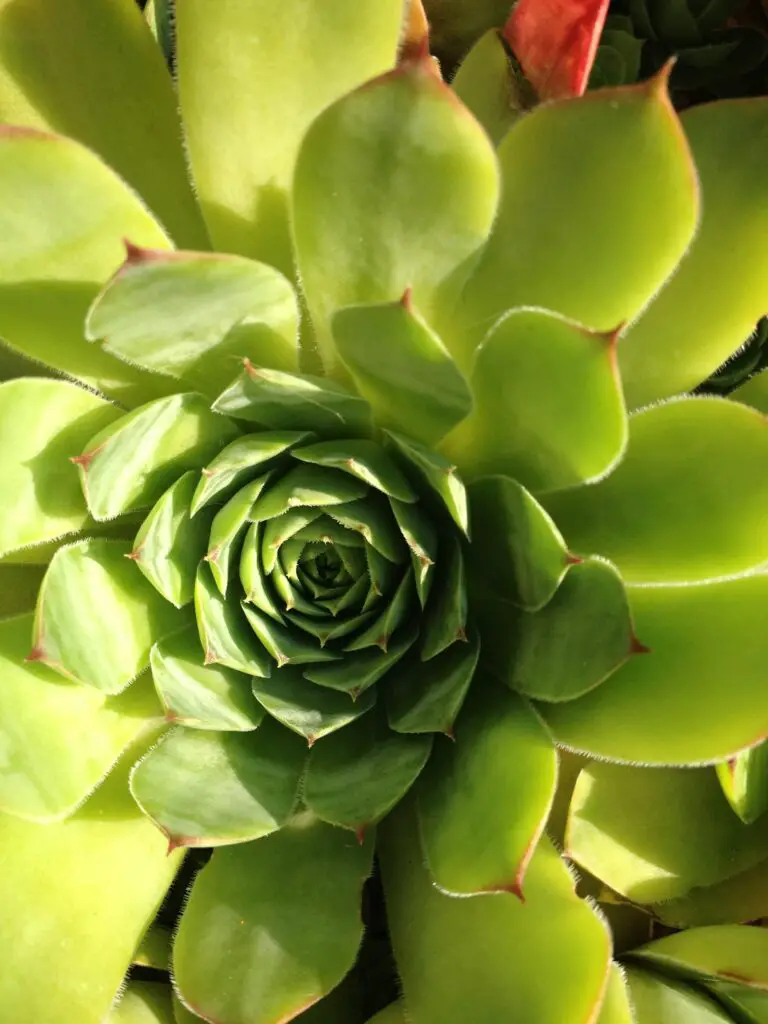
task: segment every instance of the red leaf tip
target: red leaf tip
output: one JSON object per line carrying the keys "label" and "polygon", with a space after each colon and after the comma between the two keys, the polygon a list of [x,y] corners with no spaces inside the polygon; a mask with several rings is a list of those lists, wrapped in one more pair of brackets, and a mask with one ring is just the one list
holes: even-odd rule
{"label": "red leaf tip", "polygon": [[651,653],[651,648],[643,644],[633,632],[630,639],[630,649],[629,651],[630,655],[647,654]]}
{"label": "red leaf tip", "polygon": [[569,551],[565,552],[565,564],[568,566],[581,564],[583,561],[583,559]]}
{"label": "red leaf tip", "polygon": [[429,24],[422,0],[410,0],[398,56],[398,65],[411,64],[418,64],[428,60],[431,64],[429,48]]}
{"label": "red leaf tip", "polygon": [[408,286],[405,290],[400,300],[400,305],[409,313],[413,313],[413,291],[411,286]]}
{"label": "red leaf tip", "polygon": [[358,843],[361,847],[364,843],[368,826],[369,825],[366,824],[356,827],[355,834]]}
{"label": "red leaf tip", "polygon": [[24,662],[29,663],[43,662],[47,659],[43,648],[39,645],[35,645],[27,656],[25,657]]}
{"label": "red leaf tip", "polygon": [[168,257],[169,253],[165,251],[146,248],[135,244],[126,238],[123,238],[123,243],[126,255],[125,264],[132,265],[141,264]]}

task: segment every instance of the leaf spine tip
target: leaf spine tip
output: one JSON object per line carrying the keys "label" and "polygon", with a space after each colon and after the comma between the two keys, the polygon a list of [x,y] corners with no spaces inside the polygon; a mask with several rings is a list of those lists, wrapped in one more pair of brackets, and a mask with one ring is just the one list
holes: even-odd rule
{"label": "leaf spine tip", "polygon": [[44,662],[46,659],[46,654],[42,647],[39,644],[34,646],[24,660],[27,663]]}
{"label": "leaf spine tip", "polygon": [[413,290],[411,286],[408,286],[405,290],[400,300],[400,305],[409,313],[413,313]]}
{"label": "leaf spine tip", "polygon": [[629,652],[630,656],[634,655],[651,653],[651,648],[643,644],[633,632],[630,638],[630,647]]}
{"label": "leaf spine tip", "polygon": [[361,847],[364,844],[366,833],[368,826],[367,824],[364,824],[355,828],[355,835],[358,843]]}
{"label": "leaf spine tip", "polygon": [[565,556],[565,564],[568,566],[581,564],[583,561],[583,559],[569,551],[566,551]]}

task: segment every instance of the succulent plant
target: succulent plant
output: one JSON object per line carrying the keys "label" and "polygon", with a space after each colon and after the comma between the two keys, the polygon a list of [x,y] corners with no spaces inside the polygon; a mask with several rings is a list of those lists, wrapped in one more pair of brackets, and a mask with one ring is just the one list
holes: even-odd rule
{"label": "succulent plant", "polygon": [[765,640],[768,386],[760,374],[728,399],[689,394],[734,352],[764,309],[767,101],[723,102],[675,114],[663,72],[644,84],[541,104],[513,124],[498,146],[438,73],[412,17],[401,54],[402,0],[350,5],[344,0],[224,1],[188,0],[177,8],[177,94],[160,49],[133,0],[15,0],[0,9],[0,334],[7,344],[0,395],[0,594],[0,955],[0,1018],[48,1024],[205,1020],[222,1024],[362,1021],[349,987],[362,936],[361,896],[377,855],[404,1006],[382,1007],[392,992],[366,993],[366,1011],[424,1024],[517,1019],[535,1024],[734,1022],[765,1016],[768,931],[744,924],[768,915]]}

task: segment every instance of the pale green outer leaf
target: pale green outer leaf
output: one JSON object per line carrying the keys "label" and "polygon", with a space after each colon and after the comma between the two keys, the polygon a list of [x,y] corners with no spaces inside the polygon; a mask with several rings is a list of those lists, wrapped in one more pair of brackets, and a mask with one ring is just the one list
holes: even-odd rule
{"label": "pale green outer leaf", "polygon": [[695,981],[707,982],[717,979],[724,981],[737,980],[743,985],[768,991],[768,930],[755,926],[731,925],[692,929],[656,940],[633,951],[633,958],[639,958],[651,969],[677,974]]}
{"label": "pale green outer leaf", "polygon": [[196,1014],[194,1014],[183,1005],[174,988],[173,995],[173,1008],[175,1024],[197,1024],[201,1018]]}
{"label": "pale green outer leaf", "polygon": [[149,666],[151,644],[182,627],[187,620],[161,596],[126,557],[132,546],[125,542],[94,539],[80,541],[60,550],[53,558],[41,588],[36,611],[30,659],[41,662],[70,678],[106,693],[119,693]]}
{"label": "pale green outer leaf", "polygon": [[58,820],[73,811],[99,783],[123,751],[140,733],[161,720],[162,713],[147,677],[119,697],[108,697],[94,689],[65,680],[44,666],[23,663],[30,646],[33,618],[31,614],[0,622],[0,674],[0,810],[36,821]]}
{"label": "pale green outer leaf", "polygon": [[0,874],[0,946],[3,950],[3,970],[0,974],[0,1016],[10,1021],[52,1024],[102,1024],[143,933],[150,924],[182,860],[179,853],[166,857],[166,841],[135,805],[128,792],[127,775],[132,757],[126,757],[89,801],[69,820],[43,826],[0,814],[0,844],[3,850],[3,870]]}
{"label": "pale green outer leaf", "polygon": [[732,1024],[732,1018],[719,1009],[712,1000],[688,987],[678,983],[661,979],[649,973],[630,966],[625,975],[629,990],[636,1024]]}
{"label": "pale green outer leaf", "polygon": [[479,38],[463,59],[452,81],[452,86],[457,95],[487,131],[494,144],[498,145],[519,115],[516,105],[515,85],[508,55],[497,29],[491,29]]}
{"label": "pale green outer leaf", "polygon": [[141,808],[169,838],[171,846],[218,846],[258,839],[281,828],[294,810],[307,747],[290,732],[268,720],[256,733],[216,732],[178,728],[171,731],[134,768],[131,778],[131,792]]}
{"label": "pale green outer leaf", "polygon": [[203,665],[204,654],[195,628],[191,627],[153,646],[150,656],[152,675],[158,695],[165,708],[167,718],[188,728],[207,729],[223,731],[249,731],[258,727],[263,718],[263,712],[251,692],[252,677],[220,665]]}
{"label": "pale green outer leaf", "polygon": [[353,965],[362,935],[360,908],[362,883],[370,872],[373,850],[372,840],[360,846],[350,833],[304,818],[264,839],[215,851],[212,861],[197,876],[176,937],[174,952],[175,979],[183,1002],[207,1019],[236,1024],[278,1024],[292,1019],[331,991]]}
{"label": "pale green outer leaf", "polygon": [[745,823],[750,823],[758,819],[768,808],[768,743],[764,740],[756,746],[742,752],[732,759],[717,764],[716,768],[723,791],[733,809]]}
{"label": "pale green outer leaf", "polygon": [[105,349],[130,364],[180,379],[213,398],[233,379],[244,357],[260,365],[288,370],[297,369],[298,306],[292,285],[275,268],[238,257],[217,254],[131,250],[125,263],[92,304],[86,322],[86,335],[90,341],[103,341]]}
{"label": "pale green outer leaf", "polygon": [[310,123],[328,104],[374,75],[384,72],[394,62],[403,7],[402,0],[379,0],[374,4],[351,4],[346,0],[288,0],[277,5],[270,0],[218,0],[213,19],[209,0],[185,0],[177,9],[178,82],[188,147],[198,193],[216,249],[262,259],[290,275],[292,269],[287,198],[299,144]]}
{"label": "pale green outer leaf", "polygon": [[616,336],[595,333],[546,310],[516,309],[495,324],[475,354],[470,376],[474,407],[470,414],[444,442],[442,447],[469,480],[495,473],[509,475],[531,491],[546,491],[590,482],[608,473],[623,455],[627,440],[627,420],[615,359]]}
{"label": "pale green outer leaf", "polygon": [[468,383],[438,337],[412,307],[407,295],[402,301],[389,304],[346,307],[333,316],[332,332],[338,354],[362,394],[371,405],[378,426],[398,430],[427,444],[435,444],[472,409],[472,396]]}
{"label": "pale green outer leaf", "polygon": [[464,895],[505,892],[524,898],[526,871],[546,822],[555,791],[558,755],[544,727],[525,702],[483,677],[474,679],[474,688],[455,725],[455,745],[437,736],[432,757],[417,783],[418,811],[422,846],[431,875],[439,889]]}
{"label": "pale green outer leaf", "polygon": [[681,399],[641,411],[630,418],[630,438],[625,458],[610,476],[590,487],[545,496],[543,502],[577,554],[599,553],[615,562],[627,582],[692,582],[735,574],[760,566],[768,560],[768,537],[763,527],[768,499],[768,432],[764,415],[744,405],[713,397]]}
{"label": "pale green outer leaf", "polygon": [[768,916],[768,860],[763,860],[757,865],[712,886],[694,888],[681,898],[651,905],[647,908],[663,923],[676,928],[681,928],[745,922]]}
{"label": "pale green outer leaf", "polygon": [[[26,129],[0,126],[0,195],[14,197],[0,208],[0,335],[11,347],[32,358],[67,373],[131,406],[167,392],[167,384],[106,354],[84,340],[84,321],[89,306],[104,281],[117,269],[124,257],[123,238],[151,247],[166,248],[170,244],[162,229],[126,186],[93,153],[70,140]],[[5,1],[0,8],[0,36],[3,20],[14,8]]]}
{"label": "pale green outer leaf", "polygon": [[732,400],[737,401],[754,408],[764,414],[768,414],[768,370],[763,370],[731,393],[728,397]]}
{"label": "pale green outer leaf", "polygon": [[130,981],[115,1007],[106,1019],[105,1024],[174,1024],[174,1019],[171,995],[171,987],[167,983],[144,981]]}
{"label": "pale green outer leaf", "polygon": [[157,970],[169,971],[172,933],[165,925],[155,924],[144,935],[134,956],[133,961],[136,965],[150,967]]}
{"label": "pale green outer leaf", "polygon": [[676,266],[695,230],[698,206],[695,173],[685,139],[661,78],[639,86],[592,92],[582,98],[542,104],[512,127],[499,149],[504,197],[490,242],[466,292],[465,318],[470,328],[464,342],[465,358],[498,316],[514,306],[535,305],[558,312],[598,331],[614,331],[622,322],[635,317]]}
{"label": "pale green outer leaf", "polygon": [[634,1018],[629,993],[622,970],[617,964],[613,962],[603,1003],[596,1024],[637,1024]]}
{"label": "pale green outer leaf", "polygon": [[391,936],[402,982],[406,1017],[422,1024],[465,1024],[470,1021],[506,1021],[512,1007],[519,1020],[539,1024],[588,1024],[595,1019],[607,981],[611,950],[610,935],[603,921],[574,892],[574,883],[553,846],[544,838],[529,865],[525,904],[508,892],[460,899],[444,895],[434,887],[422,861],[411,813],[402,807],[380,827],[380,851]]}
{"label": "pale green outer leaf", "polygon": [[759,574],[712,583],[659,587],[629,587],[628,594],[637,636],[651,652],[631,659],[599,687],[576,701],[539,707],[559,743],[603,757],[656,764],[697,763],[719,760],[755,743],[768,733],[768,700],[762,667],[768,655],[768,641],[764,627],[764,604],[768,598],[768,575]]}
{"label": "pale green outer leaf", "polygon": [[[340,100],[318,117],[305,136],[298,158],[293,190],[293,226],[298,263],[323,360],[332,368],[336,362],[329,324],[332,314],[345,306],[397,301],[410,287],[415,305],[430,324],[439,309],[447,325],[449,298],[466,275],[466,266],[485,241],[496,211],[498,192],[498,166],[491,143],[480,126],[436,74],[430,60],[401,67]],[[434,324],[450,352],[450,337],[441,330],[441,322]]]}
{"label": "pale green outer leaf", "polygon": [[582,771],[575,786],[565,840],[568,855],[615,891],[642,904],[681,897],[695,887],[717,883],[755,865],[765,857],[768,821],[746,827],[732,812],[711,769],[651,769],[592,762]]}
{"label": "pale green outer leaf", "polygon": [[31,545],[39,544],[79,530],[87,523],[88,515],[76,471],[68,461],[70,456],[78,454],[90,437],[122,414],[120,410],[81,388],[63,381],[40,379],[19,379],[0,385],[0,476],[7,493],[14,498],[0,506],[0,555]]}
{"label": "pale green outer leaf", "polygon": [[765,280],[768,273],[768,254],[763,243],[768,222],[768,185],[764,171],[768,150],[768,138],[763,130],[768,116],[768,99],[764,98],[704,104],[686,111],[681,117],[702,185],[702,225],[677,273],[623,338],[620,348],[620,364],[628,403],[633,408],[692,388],[705,379],[745,341],[768,305]]}
{"label": "pale green outer leaf", "polygon": [[90,147],[138,191],[180,245],[207,248],[206,232],[187,176],[177,104],[170,76],[136,6],[127,0],[1,0],[0,5],[0,121],[29,126],[66,135]]}
{"label": "pale green outer leaf", "polygon": [[768,1024],[768,993],[749,988],[733,982],[717,982],[712,985],[712,990],[719,998],[724,1007],[735,1015],[741,1013],[748,1014],[747,1024]]}

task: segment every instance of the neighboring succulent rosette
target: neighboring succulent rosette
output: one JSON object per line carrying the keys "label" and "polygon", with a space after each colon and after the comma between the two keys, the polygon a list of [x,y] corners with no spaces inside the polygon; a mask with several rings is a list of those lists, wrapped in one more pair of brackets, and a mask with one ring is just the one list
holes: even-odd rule
{"label": "neighboring succulent rosette", "polygon": [[[740,924],[767,914],[764,761],[768,714],[764,617],[768,591],[766,379],[759,375],[731,400],[689,396],[738,346],[765,307],[766,101],[706,106],[676,117],[664,73],[642,85],[539,105],[494,141],[438,75],[414,17],[400,59],[401,0],[251,2],[188,0],[177,9],[178,95],[196,191],[186,177],[173,83],[139,12],[126,2],[38,0],[23,28],[2,36],[3,67],[18,49],[37,88],[0,76],[0,117],[25,123],[0,131],[0,332],[8,347],[0,399],[0,595],[0,954],[0,1017],[43,1024],[205,1020],[222,1024],[364,1020],[362,1007],[344,1007],[362,941],[361,897],[377,856],[407,1019],[422,1024],[518,1019],[536,1024],[661,1024],[718,999],[711,1024],[740,1020],[764,998],[764,932]],[[717,927],[646,947],[650,921]],[[89,58],[64,48],[53,89],[44,59],[66,27]],[[131,963],[163,973],[164,984],[129,975]],[[584,872],[579,891],[558,847]]]}

